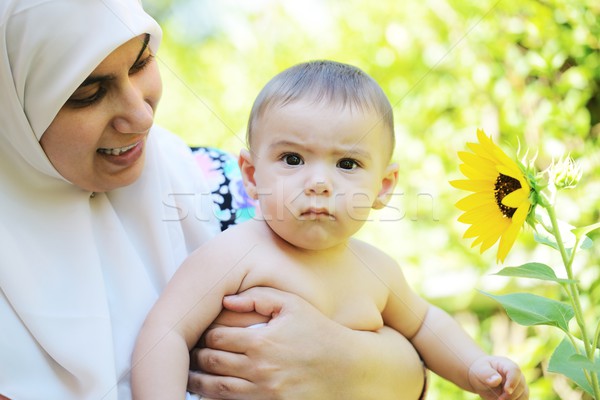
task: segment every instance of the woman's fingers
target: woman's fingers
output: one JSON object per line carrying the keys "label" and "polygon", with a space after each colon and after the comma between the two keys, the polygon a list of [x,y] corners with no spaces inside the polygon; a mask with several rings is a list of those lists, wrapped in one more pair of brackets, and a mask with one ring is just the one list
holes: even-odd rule
{"label": "woman's fingers", "polygon": [[210,330],[204,335],[205,347],[212,349],[220,350],[224,352],[237,353],[241,354],[245,353],[253,341],[258,340],[256,335],[253,329],[229,327],[218,327]]}
{"label": "woman's fingers", "polygon": [[243,354],[235,353],[224,351],[216,350],[209,348],[204,348],[202,349],[196,349],[191,353],[192,365],[193,369],[197,371],[201,371],[205,373],[217,375],[229,375],[235,377],[243,376],[238,371],[244,371],[244,378],[248,378],[248,372],[251,366],[247,356]]}
{"label": "woman's fingers", "polygon": [[298,297],[290,293],[266,287],[254,287],[238,294],[225,297],[223,301],[224,307],[229,310],[239,312],[256,312],[264,316],[271,317],[279,314],[289,301],[290,297]]}
{"label": "woman's fingers", "polygon": [[[188,378],[188,390],[192,393],[197,393],[203,395],[203,400],[212,398],[224,400],[233,399],[239,399],[243,393],[251,393],[254,385],[250,382],[242,379],[231,377],[205,374],[200,372],[190,372]],[[247,396],[243,399],[252,399]]]}

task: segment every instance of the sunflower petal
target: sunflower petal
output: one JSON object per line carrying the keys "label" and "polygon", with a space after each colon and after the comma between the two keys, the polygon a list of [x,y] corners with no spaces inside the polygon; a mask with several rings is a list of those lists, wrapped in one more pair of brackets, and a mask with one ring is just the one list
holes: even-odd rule
{"label": "sunflower petal", "polygon": [[482,191],[493,190],[494,184],[488,180],[472,180],[466,179],[468,180],[454,180],[449,182],[452,186],[458,189],[470,191],[475,192]]}
{"label": "sunflower petal", "polygon": [[496,243],[510,226],[510,221],[506,218],[501,217],[497,217],[490,221],[488,230],[485,235],[480,236],[478,240],[481,244],[480,252],[482,253]]}
{"label": "sunflower petal", "polygon": [[508,207],[515,208],[519,207],[526,202],[528,202],[529,193],[522,189],[518,189],[505,196],[502,200],[502,204]]}
{"label": "sunflower petal", "polygon": [[518,179],[520,183],[522,188],[524,189],[529,193],[531,190],[531,188],[527,180],[524,175],[520,175],[522,176]]}
{"label": "sunflower petal", "polygon": [[519,232],[522,227],[527,215],[529,208],[527,207],[519,207],[513,216],[512,221],[509,227],[506,231],[501,237],[497,255],[497,262],[504,262],[505,258],[515,242]]}
{"label": "sunflower petal", "polygon": [[470,237],[476,237],[472,234],[477,232],[477,236],[485,236],[489,232],[495,229],[496,226],[503,221],[498,221],[497,218],[503,218],[498,216],[497,212],[487,213],[482,212],[477,220],[470,225],[474,229],[469,229],[464,233]]}
{"label": "sunflower petal", "polygon": [[491,161],[494,165],[498,164],[498,161],[494,155],[487,149],[485,147],[478,143],[467,143],[468,148],[474,153],[487,160]]}
{"label": "sunflower petal", "polygon": [[478,192],[471,194],[457,202],[455,206],[461,210],[466,211],[475,208],[488,205],[494,202],[494,193],[491,191],[487,191],[483,192]]}
{"label": "sunflower petal", "polygon": [[500,212],[495,207],[484,206],[469,210],[465,211],[458,219],[459,222],[470,224],[478,224],[476,223],[486,224],[490,217],[492,217]]}
{"label": "sunflower petal", "polygon": [[482,235],[487,231],[487,227],[486,226],[474,224],[475,225],[472,225],[467,229],[463,235],[463,238],[468,239],[478,237]]}
{"label": "sunflower petal", "polygon": [[462,151],[464,152],[458,152],[459,157],[465,164],[473,166],[478,169],[485,170],[485,173],[491,176],[497,175],[496,165],[493,161],[472,153]]}
{"label": "sunflower petal", "polygon": [[522,179],[523,175],[519,168],[515,165],[513,168],[512,166],[500,165],[496,166],[497,171],[502,174],[513,178],[520,181]]}
{"label": "sunflower petal", "polygon": [[502,165],[506,167],[510,170],[514,171],[515,175],[507,175],[516,178],[523,175],[519,168],[516,162],[509,157],[501,148],[492,141],[491,137],[488,137],[482,130],[478,130],[477,137],[478,135],[478,139],[487,152],[489,152],[496,161],[498,165]]}
{"label": "sunflower petal", "polygon": [[494,154],[498,159],[501,164],[512,169],[513,169],[519,173],[521,173],[521,172],[518,166],[515,161],[510,158],[500,147],[494,144],[492,145],[495,146]]}
{"label": "sunflower petal", "polygon": [[495,180],[499,173],[494,171],[493,174],[486,173],[480,169],[475,166],[468,164],[462,164],[458,166],[460,170],[467,178],[475,180]]}
{"label": "sunflower petal", "polygon": [[497,156],[497,149],[499,149],[493,142],[491,138],[486,135],[481,129],[477,134],[478,140],[481,146],[481,148],[489,158],[493,159],[496,164],[501,162]]}

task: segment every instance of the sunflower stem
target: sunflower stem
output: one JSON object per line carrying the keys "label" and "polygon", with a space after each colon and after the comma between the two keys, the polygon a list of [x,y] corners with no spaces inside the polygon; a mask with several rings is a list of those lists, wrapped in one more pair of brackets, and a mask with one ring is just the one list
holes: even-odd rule
{"label": "sunflower stem", "polygon": [[[597,330],[592,341],[589,340],[582,309],[579,294],[579,289],[577,283],[569,283],[567,293],[571,304],[575,312],[576,321],[580,331],[587,358],[594,364],[595,358],[595,350],[596,346],[592,344],[597,342],[600,328]],[[570,255],[568,253],[565,247],[553,204],[551,204],[545,207],[550,218],[553,234],[556,240],[567,275],[568,279],[574,281],[572,266],[577,248],[579,244],[579,238],[577,238]],[[600,385],[598,380],[598,376],[593,370],[588,373],[584,370],[586,376],[594,392],[594,398],[600,400]]]}
{"label": "sunflower stem", "polygon": [[599,344],[600,338],[600,322],[599,322],[596,328],[593,344],[593,349],[597,349]]}

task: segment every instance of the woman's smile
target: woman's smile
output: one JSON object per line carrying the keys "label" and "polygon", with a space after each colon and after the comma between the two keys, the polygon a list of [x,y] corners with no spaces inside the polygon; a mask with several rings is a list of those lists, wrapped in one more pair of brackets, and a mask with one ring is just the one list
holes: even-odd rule
{"label": "woman's smile", "polygon": [[124,167],[132,165],[143,155],[144,145],[145,140],[140,140],[130,145],[116,148],[101,148],[97,149],[97,154],[106,160],[121,167]]}
{"label": "woman's smile", "polygon": [[136,146],[137,145],[141,143],[142,142],[137,142],[130,145],[122,147],[116,148],[100,148],[96,151],[103,154],[118,156],[130,150]]}

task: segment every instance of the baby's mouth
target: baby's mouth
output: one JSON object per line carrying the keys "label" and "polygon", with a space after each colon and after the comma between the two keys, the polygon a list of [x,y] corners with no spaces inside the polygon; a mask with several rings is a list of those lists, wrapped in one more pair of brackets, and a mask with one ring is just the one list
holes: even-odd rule
{"label": "baby's mouth", "polygon": [[118,156],[130,150],[135,147],[140,143],[138,142],[135,143],[131,145],[118,148],[101,148],[97,149],[97,152],[103,154],[109,155]]}
{"label": "baby's mouth", "polygon": [[301,213],[301,217],[308,219],[326,218],[331,219],[335,219],[335,217],[326,209],[322,208],[314,209],[316,208],[311,208]]}

